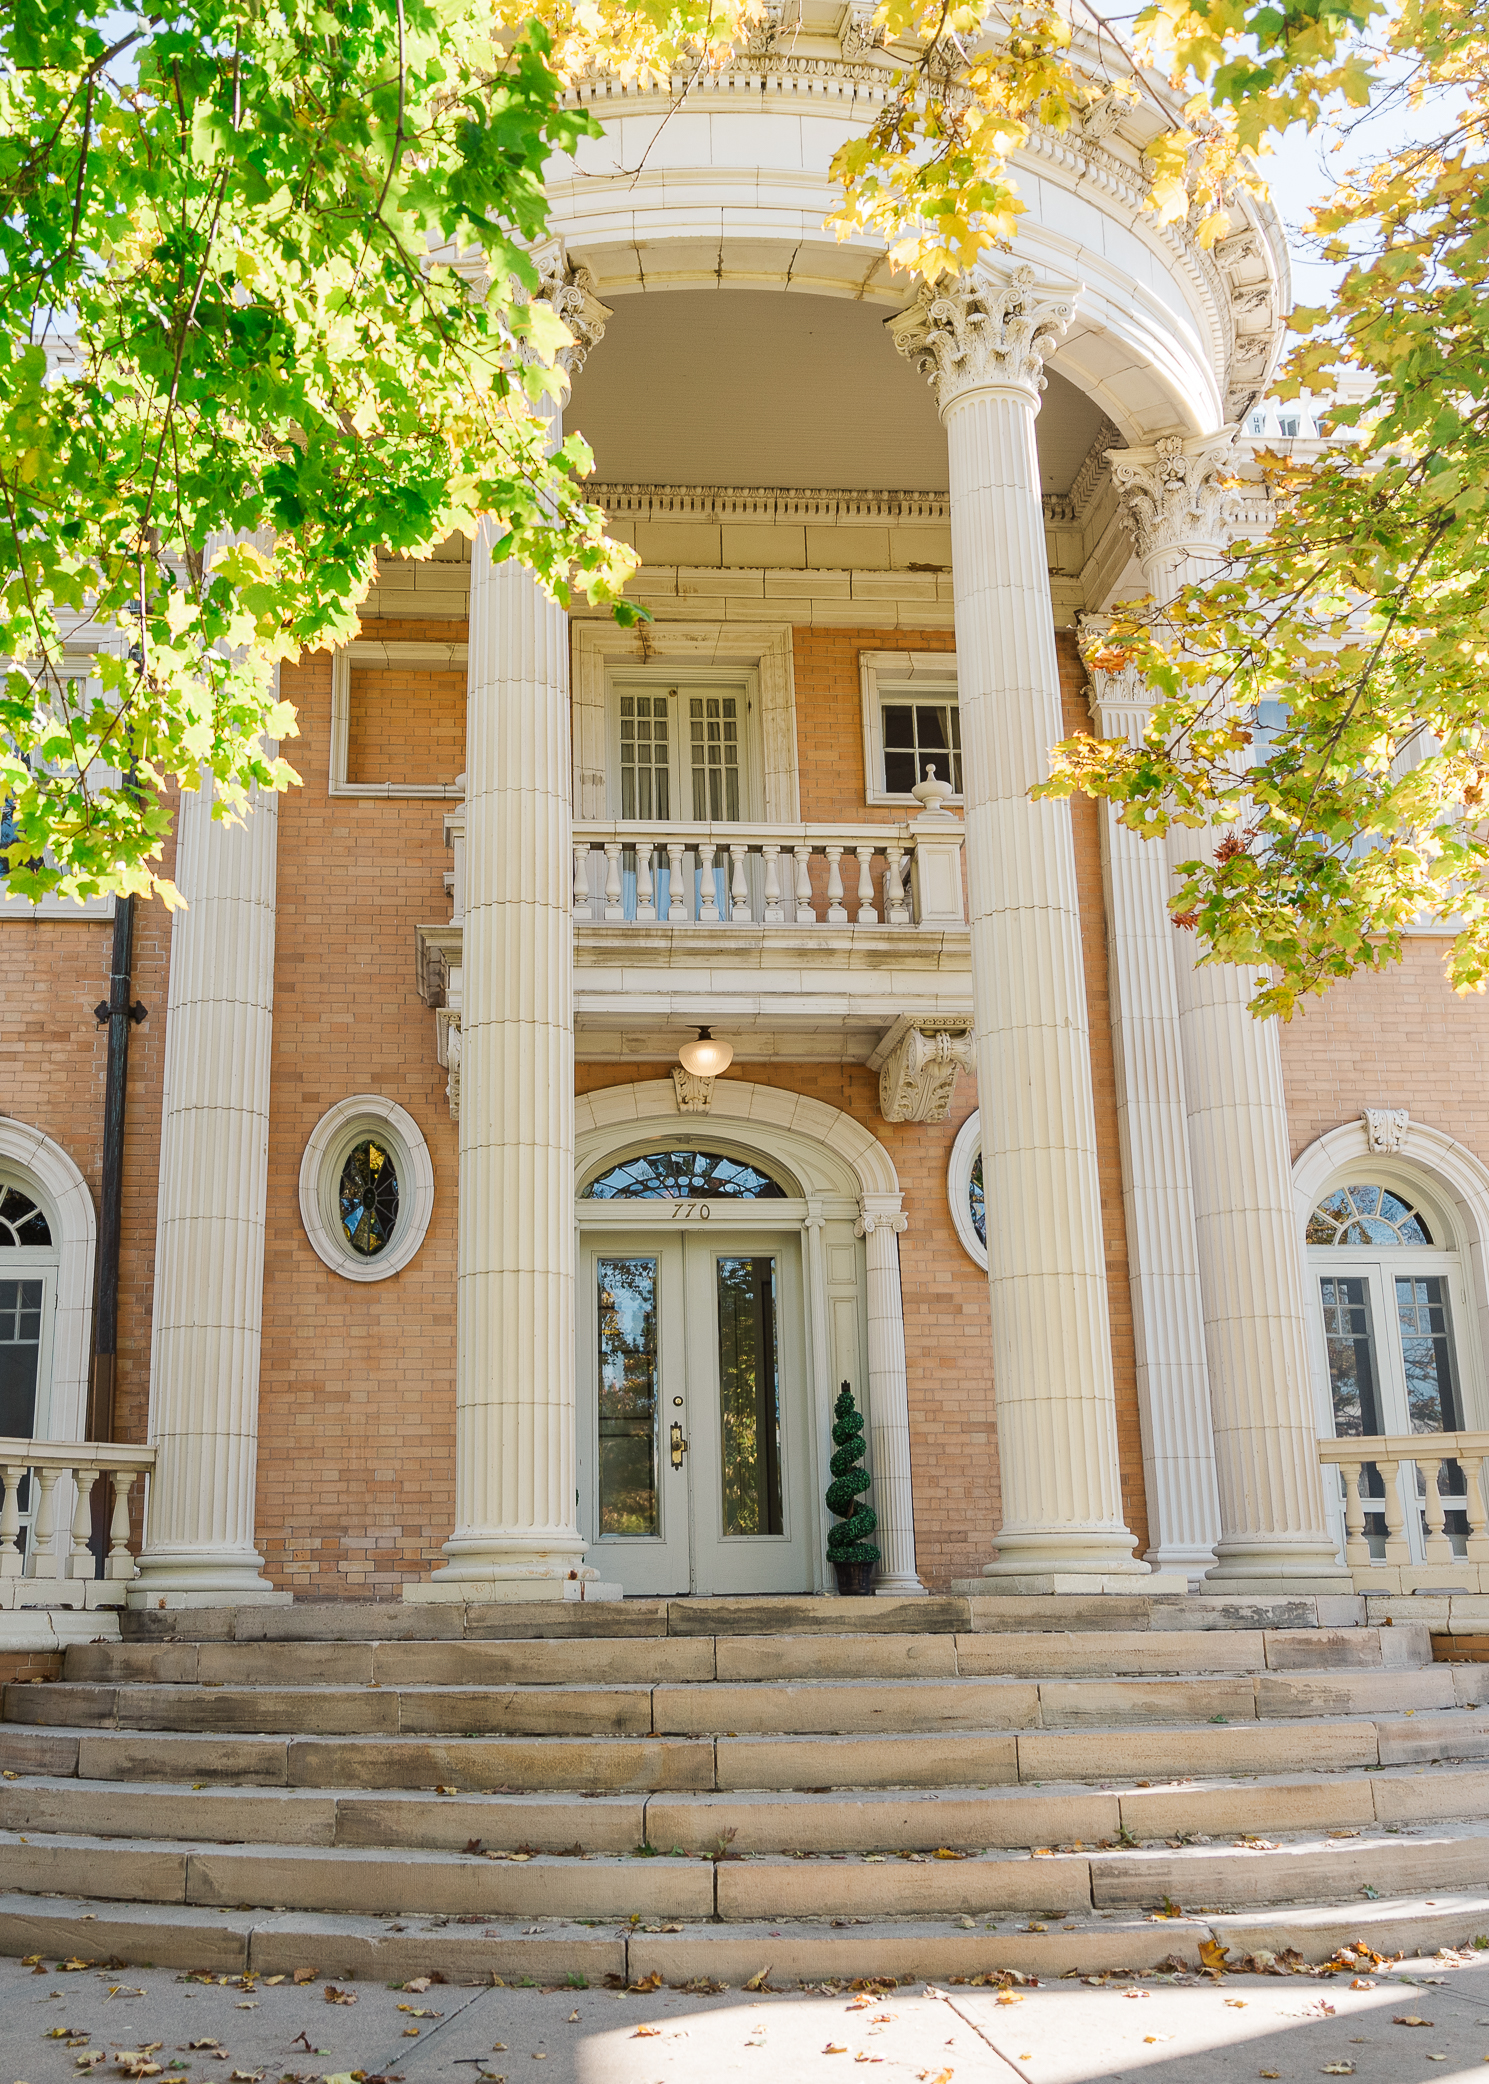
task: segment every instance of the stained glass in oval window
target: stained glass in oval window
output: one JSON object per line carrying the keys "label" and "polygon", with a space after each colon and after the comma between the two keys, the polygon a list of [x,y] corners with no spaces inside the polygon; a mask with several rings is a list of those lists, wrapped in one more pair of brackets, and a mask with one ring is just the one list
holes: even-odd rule
{"label": "stained glass in oval window", "polygon": [[786,1189],[756,1166],[720,1153],[686,1149],[673,1149],[637,1156],[609,1169],[586,1188],[584,1198],[606,1199],[666,1199],[679,1200],[728,1198],[750,1200],[786,1198]]}
{"label": "stained glass in oval window", "polygon": [[968,1186],[968,1195],[972,1224],[980,1243],[986,1248],[987,1243],[985,1197],[984,1192],[982,1154],[980,1148],[971,1169]]}
{"label": "stained glass in oval window", "polygon": [[49,1247],[52,1241],[46,1216],[34,1200],[14,1186],[0,1187],[0,1248],[23,1246]]}
{"label": "stained glass in oval window", "polygon": [[1315,1209],[1307,1225],[1306,1240],[1309,1245],[1354,1247],[1369,1246],[1431,1246],[1434,1241],[1424,1217],[1395,1191],[1375,1183],[1346,1185],[1325,1196]]}
{"label": "stained glass in oval window", "polygon": [[374,1257],[389,1245],[397,1222],[399,1203],[399,1184],[393,1156],[385,1144],[369,1137],[356,1144],[345,1160],[339,1185],[339,1206],[344,1235],[350,1248],[361,1256]]}

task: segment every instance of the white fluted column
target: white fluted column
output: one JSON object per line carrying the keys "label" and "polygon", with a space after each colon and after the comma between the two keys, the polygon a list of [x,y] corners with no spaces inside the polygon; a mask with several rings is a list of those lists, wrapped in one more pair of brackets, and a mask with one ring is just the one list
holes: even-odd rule
{"label": "white fluted column", "polygon": [[[491,526],[484,522],[473,547],[468,648],[465,889],[460,1066],[456,1393],[456,1525],[444,1548],[447,1562],[426,1582],[404,1586],[406,1599],[560,1599],[590,1582],[576,1512],[573,933],[568,618],[522,566],[490,557]],[[574,272],[560,269],[546,288],[579,340],[598,339],[606,315]]]}
{"label": "white fluted column", "polygon": [[[1232,965],[1195,963],[1189,937],[1176,935],[1175,978],[1220,1519],[1215,1565],[1204,1581],[1209,1592],[1349,1592],[1352,1586],[1328,1529],[1316,1445],[1305,1322],[1302,1253],[1295,1224],[1278,1022],[1256,1020],[1246,1008],[1258,984],[1255,972]],[[1161,601],[1213,574],[1224,555],[1232,429],[1209,439],[1168,437],[1152,448],[1113,452],[1108,460],[1152,595]],[[1213,849],[1219,833],[1176,828],[1167,840],[1168,867]]]}
{"label": "white fluted column", "polygon": [[867,1275],[867,1360],[874,1475],[874,1502],[879,1524],[876,1539],[882,1551],[875,1593],[887,1595],[920,1595],[926,1592],[916,1572],[906,1356],[898,1238],[908,1225],[897,1196],[865,1196],[856,1230],[865,1240]]}
{"label": "white fluted column", "polygon": [[1074,300],[1041,292],[1027,268],[1001,280],[985,269],[942,292],[928,291],[894,326],[896,342],[933,380],[948,438],[975,1022],[988,1222],[993,1371],[1003,1508],[996,1559],[984,1571],[998,1589],[1075,1590],[1148,1579],[1123,1520],[1075,862],[1069,805],[1029,801],[1028,788],[1047,773],[1047,751],[1064,733],[1034,429],[1044,358],[1068,322]]}
{"label": "white fluted column", "polygon": [[[1167,910],[1168,876],[1164,852],[1122,824],[1111,805],[1101,804],[1101,843],[1119,1135],[1150,1546],[1147,1557],[1156,1567],[1196,1576],[1214,1565],[1219,1516],[1181,1050],[1173,927]],[[1117,674],[1091,673],[1094,720],[1101,735],[1141,741],[1151,705],[1151,692],[1131,669]]]}
{"label": "white fluted column", "polygon": [[133,1606],[220,1605],[290,1599],[264,1579],[254,1531],[271,1063],[278,797],[257,791],[241,826],[212,822],[210,780],[204,775],[199,792],[182,794],[178,816],[175,881],[186,903],[173,920],[166,1019],[148,1437],[157,1450]]}

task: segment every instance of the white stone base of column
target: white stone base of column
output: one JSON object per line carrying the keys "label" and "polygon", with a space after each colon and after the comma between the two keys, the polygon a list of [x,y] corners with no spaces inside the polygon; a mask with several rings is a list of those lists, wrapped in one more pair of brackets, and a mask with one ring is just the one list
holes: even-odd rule
{"label": "white stone base of column", "polygon": [[986,1574],[981,1577],[951,1581],[951,1593],[971,1598],[1014,1596],[1045,1597],[1053,1595],[1120,1595],[1130,1597],[1179,1596],[1188,1594],[1190,1579],[1185,1572],[1148,1571],[1145,1565],[1138,1574],[1070,1571],[1027,1572],[1002,1575]]}
{"label": "white stone base of column", "polygon": [[214,1550],[210,1552],[160,1550],[144,1552],[139,1561],[139,1575],[127,1585],[126,1603],[130,1609],[161,1609],[172,1610],[247,1605],[285,1605],[293,1602],[293,1592],[279,1589],[262,1576],[263,1560],[257,1553]]}
{"label": "white stone base of column", "polygon": [[916,1576],[895,1575],[879,1579],[874,1588],[874,1597],[929,1597],[927,1590]]}
{"label": "white stone base of column", "polygon": [[1216,1565],[1206,1573],[1201,1590],[1211,1596],[1238,1593],[1255,1596],[1334,1595],[1353,1593],[1354,1582],[1349,1570],[1340,1563],[1336,1550],[1317,1541],[1240,1543],[1233,1546],[1223,1541],[1218,1545]]}
{"label": "white stone base of column", "polygon": [[1155,1572],[1174,1572],[1186,1574],[1194,1586],[1214,1567],[1216,1560],[1214,1548],[1210,1546],[1189,1547],[1177,1545],[1152,1547],[1146,1554],[1144,1559]]}

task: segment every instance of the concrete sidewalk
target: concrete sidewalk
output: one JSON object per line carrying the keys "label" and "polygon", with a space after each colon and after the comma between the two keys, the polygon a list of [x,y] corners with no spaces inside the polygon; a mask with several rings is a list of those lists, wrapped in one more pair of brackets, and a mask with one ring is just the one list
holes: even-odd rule
{"label": "concrete sidewalk", "polygon": [[1118,2084],[1235,2084],[1238,2079],[1353,2075],[1363,2084],[1435,2084],[1482,2075],[1489,2060],[1489,1955],[1467,1962],[1405,1961],[1356,1990],[1348,1977],[1121,1978],[1097,1987],[1070,1981],[1022,1991],[918,1986],[888,1993],[691,1993],[484,1989],[437,1984],[417,1993],[365,1982],[333,1985],[356,2003],[328,2001],[325,1982],[204,1986],[163,1970],[35,1969],[0,1959],[0,2084],[60,2084],[143,2075],[164,2084],[315,2084],[355,2072],[416,2084],[686,2084],[714,2078],[773,2084],[843,2079],[867,2066],[882,2068],[884,2084]]}

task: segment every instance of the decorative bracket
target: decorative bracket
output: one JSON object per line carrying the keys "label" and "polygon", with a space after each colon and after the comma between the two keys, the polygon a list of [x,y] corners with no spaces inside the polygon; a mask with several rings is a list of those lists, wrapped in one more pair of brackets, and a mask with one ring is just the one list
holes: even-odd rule
{"label": "decorative bracket", "polygon": [[710,1111],[716,1081],[713,1077],[696,1074],[679,1065],[673,1067],[672,1073],[678,1111],[692,1114]]}
{"label": "decorative bracket", "polygon": [[970,1022],[963,1018],[922,1019],[909,1026],[883,1061],[880,1071],[880,1112],[889,1122],[939,1122],[947,1119],[959,1072],[974,1070],[974,1053]]}
{"label": "decorative bracket", "polygon": [[1409,1109],[1367,1109],[1361,1114],[1366,1126],[1368,1150],[1374,1154],[1400,1153],[1405,1147],[1409,1126]]}

